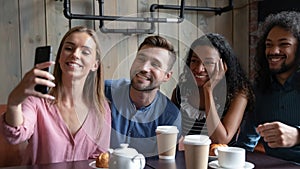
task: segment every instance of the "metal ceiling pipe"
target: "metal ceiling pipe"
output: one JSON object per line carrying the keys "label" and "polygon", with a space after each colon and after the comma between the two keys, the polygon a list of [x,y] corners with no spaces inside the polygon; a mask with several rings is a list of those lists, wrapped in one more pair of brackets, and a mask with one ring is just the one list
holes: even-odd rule
{"label": "metal ceiling pipe", "polygon": [[[75,14],[71,13],[70,2],[70,0],[64,0],[64,8],[63,12],[65,17],[69,19],[79,19],[96,20],[100,20],[100,30],[105,33],[116,33],[131,34],[135,33],[150,34],[155,32],[155,27],[154,23],[181,23],[184,19],[184,11],[186,10],[199,11],[204,11],[215,12],[216,15],[220,15],[224,12],[225,12],[229,11],[233,9],[233,0],[229,0],[229,2],[228,6],[222,8],[210,7],[185,6],[185,0],[181,0],[181,4],[180,6],[176,5],[166,5],[152,4],[150,8],[150,13],[151,17],[146,18],[140,17],[133,17],[111,16],[105,16],[104,13],[104,0],[98,0],[99,4],[99,10],[100,14],[99,16],[93,15],[89,15]],[[117,21],[130,22],[143,22],[150,23],[151,25],[149,29],[109,29],[105,28],[103,20]],[[153,15],[156,9],[163,9],[180,10],[180,13],[178,18],[154,18]]]}
{"label": "metal ceiling pipe", "polygon": [[[155,32],[155,28],[154,23],[160,22],[163,23],[170,22],[175,23],[179,23],[183,21],[183,18],[154,18],[151,12],[151,17],[146,18],[140,17],[132,17],[112,16],[105,16],[103,13],[104,9],[104,0],[99,0],[99,10],[100,14],[99,16],[93,15],[89,15],[75,14],[71,13],[70,0],[64,0],[64,5],[63,3],[64,8],[63,12],[65,17],[69,19],[79,19],[96,20],[100,20],[100,30],[105,33],[121,33],[126,34],[141,33],[146,34],[144,33],[150,34]],[[103,20],[117,21],[132,22],[143,22],[150,23],[151,27],[148,29],[109,29],[105,28]],[[182,0],[182,4],[184,4],[184,0]],[[183,5],[180,9],[184,9]],[[183,12],[180,13],[183,14]]]}
{"label": "metal ceiling pipe", "polygon": [[[233,9],[233,0],[229,0],[228,3],[229,4],[225,7],[204,7],[192,6],[188,6],[180,5],[182,6],[174,5],[166,5],[152,4],[150,7],[150,11],[154,11],[153,12],[157,9],[163,9],[176,10],[180,10],[182,13],[184,10],[195,11],[200,11],[211,12],[215,12],[216,15],[220,15],[225,12],[229,11]],[[182,14],[179,15],[183,15],[183,12]],[[180,17],[184,18],[183,16]],[[185,7],[184,8],[184,9],[181,8]]]}

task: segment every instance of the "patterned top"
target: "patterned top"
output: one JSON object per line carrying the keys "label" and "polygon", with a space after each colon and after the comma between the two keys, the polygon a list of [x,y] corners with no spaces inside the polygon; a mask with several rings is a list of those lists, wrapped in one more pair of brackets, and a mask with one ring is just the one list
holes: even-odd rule
{"label": "patterned top", "polygon": [[[206,121],[205,110],[200,110],[187,103],[187,99],[186,101],[183,96],[181,96],[180,92],[180,88],[181,87],[177,86],[176,87],[173,91],[172,96],[172,101],[175,103],[182,113],[182,134],[185,135],[192,135],[199,134],[208,135],[208,131]],[[225,116],[226,112],[224,109],[225,101],[226,101],[226,97],[222,100],[217,97],[214,97],[215,102],[217,111],[220,118],[221,119]],[[232,145],[235,144],[236,140],[236,134],[228,144],[228,145]],[[222,97],[225,94],[221,94]]]}

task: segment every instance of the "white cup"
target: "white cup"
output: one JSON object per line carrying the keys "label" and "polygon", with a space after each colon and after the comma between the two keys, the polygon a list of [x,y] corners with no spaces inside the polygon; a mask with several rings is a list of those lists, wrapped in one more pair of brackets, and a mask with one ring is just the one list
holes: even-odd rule
{"label": "white cup", "polygon": [[159,156],[160,159],[175,159],[176,151],[177,140],[177,136],[179,131],[176,126],[158,126],[156,130],[157,139],[157,143]]}
{"label": "white cup", "polygon": [[208,160],[209,152],[209,146],[211,143],[211,141],[208,136],[204,135],[186,135],[183,142],[184,143],[185,155],[186,168],[189,169],[207,169]]}
{"label": "white cup", "polygon": [[244,168],[245,164],[245,149],[237,147],[219,147],[215,149],[215,153],[218,157],[218,163],[220,167],[227,168]]}

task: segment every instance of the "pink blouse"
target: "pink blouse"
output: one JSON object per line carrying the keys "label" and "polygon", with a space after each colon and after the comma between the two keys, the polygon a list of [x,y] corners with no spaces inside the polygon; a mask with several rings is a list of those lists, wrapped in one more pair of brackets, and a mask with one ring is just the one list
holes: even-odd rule
{"label": "pink blouse", "polygon": [[72,135],[61,116],[56,105],[50,104],[47,100],[34,97],[29,97],[22,105],[24,119],[24,123],[20,126],[16,127],[11,127],[4,122],[4,115],[0,119],[0,124],[2,127],[3,133],[11,144],[17,144],[28,140],[28,143],[22,164],[34,164],[53,163],[65,161],[70,161],[85,160],[91,158],[95,158],[99,153],[108,151],[110,141],[111,123],[111,114],[110,109],[107,103],[106,104],[105,120],[101,122],[95,112],[90,110],[81,128],[77,132],[75,136]]}

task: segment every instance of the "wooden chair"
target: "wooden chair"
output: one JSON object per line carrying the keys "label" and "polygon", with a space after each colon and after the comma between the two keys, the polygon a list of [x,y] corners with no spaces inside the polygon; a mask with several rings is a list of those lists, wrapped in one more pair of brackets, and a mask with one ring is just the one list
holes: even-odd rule
{"label": "wooden chair", "polygon": [[[23,151],[24,151],[26,147],[26,143],[23,143],[15,145],[9,144],[2,134],[1,136],[0,134],[0,167],[6,167],[20,165],[21,163],[21,155]],[[0,116],[4,115],[3,114],[6,110],[6,105],[2,104],[0,104]]]}

